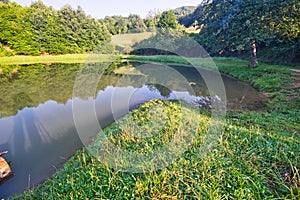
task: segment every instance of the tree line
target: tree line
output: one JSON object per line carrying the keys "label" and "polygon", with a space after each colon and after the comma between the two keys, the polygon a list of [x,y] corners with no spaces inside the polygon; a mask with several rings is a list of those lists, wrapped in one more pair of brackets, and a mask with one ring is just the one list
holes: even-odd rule
{"label": "tree line", "polygon": [[[156,27],[170,29],[178,25],[174,12],[167,12],[161,13],[157,11],[150,11],[148,16],[144,19],[135,14],[131,14],[127,17],[119,16],[108,16],[103,19],[95,19],[85,13],[81,7],[74,9],[70,5],[65,5],[62,9],[58,10],[45,5],[40,1],[33,2],[29,7],[24,7],[8,0],[0,0],[0,56],[24,55],[58,54],[77,53],[81,53],[94,51],[98,53],[113,53],[114,47],[110,44],[111,36],[118,34],[150,31],[154,31]],[[172,23],[166,23],[169,19]]]}
{"label": "tree line", "polygon": [[[164,23],[168,26],[171,24],[175,24],[174,19],[177,21],[178,20],[193,12],[197,8],[192,6],[184,6],[171,10],[162,12],[162,11],[156,9],[150,10],[146,18],[142,19],[139,15],[131,14],[127,17],[119,16],[108,16],[103,19],[100,19],[101,22],[106,25],[107,28],[112,35],[115,35],[125,33],[135,33],[149,31],[153,31],[157,28],[170,28],[168,27],[164,27]],[[169,20],[170,23],[166,23],[166,20]],[[177,26],[172,28],[178,28]]]}
{"label": "tree line", "polygon": [[9,54],[26,55],[55,54],[77,53],[81,53],[93,50],[98,45],[108,47],[101,50],[110,52],[112,48],[107,46],[110,39],[110,34],[104,25],[95,19],[85,14],[82,8],[72,9],[71,6],[66,5],[60,10],[56,10],[51,7],[47,7],[40,1],[32,3],[29,7],[23,7],[15,3],[8,2],[2,3],[0,1],[0,55],[11,55]]}
{"label": "tree line", "polygon": [[276,60],[287,63],[296,62],[300,62],[300,0],[203,0],[196,10],[191,14],[181,19],[186,26],[194,25],[202,31],[195,36],[196,40],[208,50],[212,56],[241,56],[250,55],[251,59],[250,66],[257,66],[257,55],[262,59]]}

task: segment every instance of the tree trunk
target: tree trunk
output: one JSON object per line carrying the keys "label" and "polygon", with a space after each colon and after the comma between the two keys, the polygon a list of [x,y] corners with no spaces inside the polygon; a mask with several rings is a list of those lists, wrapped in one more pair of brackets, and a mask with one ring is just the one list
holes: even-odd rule
{"label": "tree trunk", "polygon": [[252,53],[251,60],[249,64],[250,67],[256,67],[258,66],[257,55],[256,43],[254,41],[252,44]]}

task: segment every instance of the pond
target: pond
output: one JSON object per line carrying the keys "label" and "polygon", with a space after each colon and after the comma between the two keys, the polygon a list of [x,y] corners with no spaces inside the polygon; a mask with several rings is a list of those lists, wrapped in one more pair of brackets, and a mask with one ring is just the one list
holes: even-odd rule
{"label": "pond", "polygon": [[[198,72],[200,70],[209,77],[216,72],[208,70],[182,66],[170,66],[171,71],[181,75],[185,79],[185,84],[171,74],[158,73],[166,81],[150,79],[145,79],[145,74],[150,73],[143,68],[132,72],[132,66],[136,67],[142,63],[122,63],[121,67],[129,72],[125,75],[117,74],[108,69],[102,76],[97,84],[93,95],[79,96],[73,95],[75,81],[82,66],[81,64],[40,64],[16,66],[6,66],[8,71],[18,67],[18,74],[0,77],[0,151],[9,151],[4,157],[9,163],[14,173],[10,179],[0,185],[0,198],[5,198],[15,194],[19,194],[30,188],[36,187],[56,172],[76,151],[84,146],[82,140],[78,135],[73,116],[74,101],[81,105],[77,109],[81,116],[80,118],[85,125],[93,127],[86,114],[86,106],[92,103],[94,105],[97,118],[102,128],[107,126],[127,113],[132,108],[154,98],[161,99],[177,99],[196,106],[209,109],[209,102],[214,98],[221,100],[217,95],[217,91],[209,91]],[[263,100],[260,94],[252,87],[229,76],[222,75],[227,97],[227,109],[245,109],[256,110],[264,107]],[[124,103],[122,96],[130,94],[130,98]],[[90,130],[95,136],[100,130]],[[155,70],[155,66],[147,66],[149,70]],[[96,65],[90,64],[89,69]]]}

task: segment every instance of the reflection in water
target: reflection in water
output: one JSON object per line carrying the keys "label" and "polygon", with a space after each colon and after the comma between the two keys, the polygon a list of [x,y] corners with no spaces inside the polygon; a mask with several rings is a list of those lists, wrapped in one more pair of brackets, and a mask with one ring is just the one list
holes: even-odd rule
{"label": "reflection in water", "polygon": [[[80,65],[58,64],[51,67],[40,65],[33,65],[29,67],[20,67],[21,75],[10,83],[2,83],[0,89],[1,94],[0,99],[0,151],[6,150],[10,151],[5,157],[10,164],[14,173],[13,177],[0,187],[0,198],[20,193],[29,187],[35,186],[50,176],[71,156],[87,142],[88,143],[100,130],[92,124],[86,113],[88,106],[93,105],[101,128],[105,127],[116,119],[125,115],[129,110],[140,104],[153,98],[164,99],[179,99],[196,106],[209,108],[211,102],[223,102],[215,90],[213,95],[208,91],[203,81],[192,68],[184,67],[174,67],[175,73],[180,73],[188,82],[183,83],[173,78],[168,79],[168,74],[161,74],[159,82],[152,77],[145,83],[145,76],[122,76],[106,75],[101,78],[94,97],[80,98],[72,96],[74,81]],[[229,108],[256,108],[257,102],[261,102],[257,92],[247,85],[224,75],[223,79],[226,89],[228,104]],[[79,121],[83,124],[87,133],[81,142],[76,130],[72,110],[72,105],[75,101],[79,105],[80,117]],[[130,96],[125,101],[123,96]],[[211,73],[204,70],[203,73]]]}
{"label": "reflection in water", "polygon": [[159,84],[147,84],[147,88],[148,87],[150,91],[157,91],[161,94],[160,95],[167,98],[170,97],[172,91],[168,88]]}
{"label": "reflection in water", "polygon": [[72,120],[71,105],[70,101],[65,105],[57,103],[53,101],[49,101],[44,104],[42,104],[35,108],[26,108],[18,112],[17,116],[5,118],[0,120],[1,134],[1,141],[0,143],[1,149],[5,149],[9,151],[6,157],[9,162],[11,162],[11,166],[15,176],[0,187],[0,196],[21,192],[28,187],[28,183],[32,186],[36,185],[55,171],[55,166],[59,166],[67,158],[71,156],[71,152],[81,147],[81,143],[76,133]]}

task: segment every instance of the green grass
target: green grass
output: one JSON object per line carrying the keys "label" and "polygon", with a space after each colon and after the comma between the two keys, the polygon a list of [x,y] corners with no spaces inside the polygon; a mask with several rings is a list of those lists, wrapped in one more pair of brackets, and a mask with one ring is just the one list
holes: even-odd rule
{"label": "green grass", "polygon": [[101,55],[93,54],[95,55],[89,54],[68,54],[66,55],[60,55],[40,56],[24,56],[4,57],[0,57],[0,66],[2,65],[23,64],[27,64],[46,63],[83,63],[87,61],[90,62],[109,62],[116,56],[110,55]]}
{"label": "green grass", "polygon": [[148,39],[154,36],[156,34],[153,32],[145,32],[141,33],[133,33],[123,34],[115,35],[112,37],[112,41],[111,43],[116,46],[122,47],[123,48],[127,47],[131,47],[135,44],[143,40]]}
{"label": "green grass", "polygon": [[[140,173],[132,173],[114,169],[105,164],[101,163],[85,149],[79,151],[66,163],[64,167],[42,185],[15,198],[20,199],[141,199],[300,199],[300,112],[300,105],[299,98],[289,98],[293,95],[300,94],[299,88],[291,90],[294,80],[290,67],[262,64],[256,68],[247,68],[247,61],[231,58],[214,58],[217,68],[221,71],[253,84],[259,91],[271,93],[271,97],[268,102],[268,108],[263,111],[242,111],[234,110],[228,111],[222,133],[217,139],[213,150],[206,154],[201,153],[210,120],[210,113],[206,111],[190,111],[190,107],[181,105],[177,102],[153,100],[142,105],[120,120],[103,131],[112,143],[127,150],[139,152],[151,152],[161,146],[168,145],[175,132],[182,129],[183,135],[194,133],[195,137],[188,149],[171,164],[165,168],[156,171]],[[129,59],[158,62],[163,58],[165,63],[179,63],[188,64],[183,58],[162,56],[160,57],[126,57]],[[190,125],[182,126],[178,124],[187,114],[198,121],[199,128],[191,130]],[[190,59],[189,61],[202,66],[209,62],[208,68],[215,68],[211,63],[204,59]],[[151,124],[150,116],[157,116],[157,123],[164,123],[164,128],[160,130],[156,126]],[[137,131],[127,124],[130,120],[142,128]],[[150,134],[151,137],[144,138],[138,137],[140,133]],[[93,145],[89,148],[93,149]]]}
{"label": "green grass", "polygon": [[[135,56],[132,55],[128,56],[122,56],[123,59],[127,59],[133,61],[149,62],[158,63],[169,63],[174,64],[172,63],[179,64],[183,64],[187,65],[191,64],[186,58],[177,56],[164,56],[166,55],[158,56]],[[198,58],[193,58],[193,60],[197,59]],[[202,60],[203,62],[203,59]]]}

